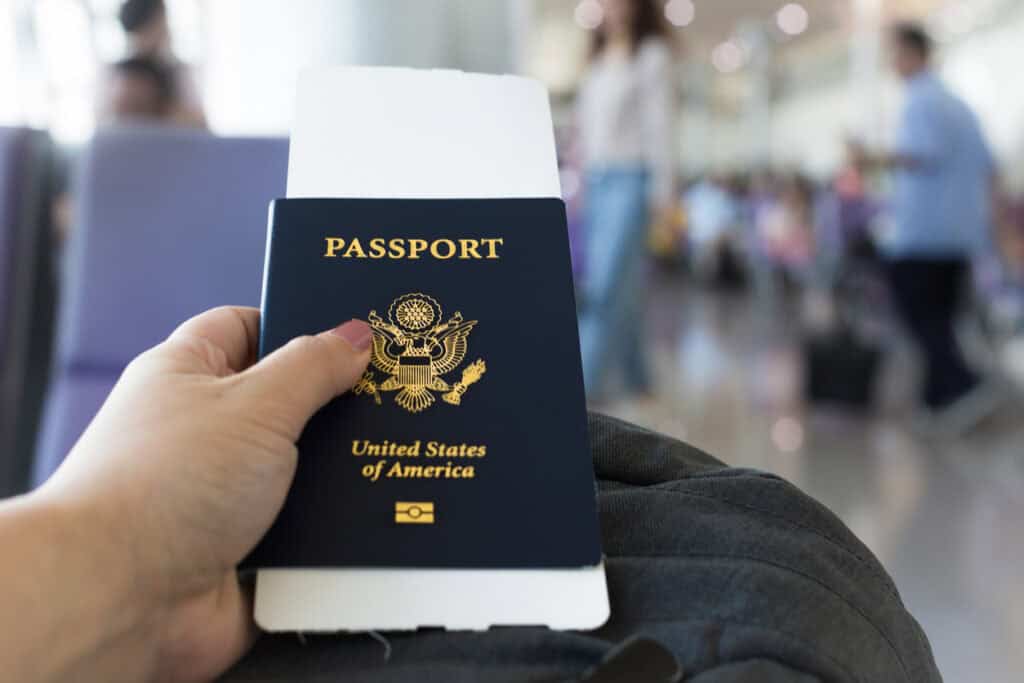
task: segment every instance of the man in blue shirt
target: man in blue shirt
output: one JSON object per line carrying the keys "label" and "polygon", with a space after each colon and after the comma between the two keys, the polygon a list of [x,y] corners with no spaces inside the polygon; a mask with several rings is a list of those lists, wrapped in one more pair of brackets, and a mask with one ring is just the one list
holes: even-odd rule
{"label": "man in blue shirt", "polygon": [[991,222],[990,209],[995,165],[976,117],[964,102],[951,93],[929,67],[933,43],[923,29],[913,24],[900,24],[892,32],[893,65],[906,84],[906,103],[894,152],[876,161],[893,171],[892,230],[881,245],[888,262],[891,287],[897,309],[923,353],[925,362],[924,403],[934,413],[954,411],[979,387],[979,378],[968,366],[955,338],[954,320],[972,254],[986,242]]}

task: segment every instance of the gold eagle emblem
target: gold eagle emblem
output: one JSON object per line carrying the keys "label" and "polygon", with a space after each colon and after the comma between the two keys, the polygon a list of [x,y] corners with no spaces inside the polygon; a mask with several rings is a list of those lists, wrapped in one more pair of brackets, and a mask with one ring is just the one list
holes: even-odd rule
{"label": "gold eagle emblem", "polygon": [[464,360],[468,349],[468,337],[478,321],[466,321],[459,311],[444,323],[441,305],[431,296],[421,293],[411,293],[400,296],[391,303],[385,320],[373,309],[367,318],[373,332],[371,366],[386,376],[379,382],[372,369],[368,370],[353,390],[356,395],[365,394],[372,396],[377,404],[381,404],[381,392],[397,391],[395,398],[397,404],[412,413],[419,413],[435,403],[433,392],[445,392],[442,397],[448,404],[459,405],[469,386],[479,380],[487,368],[482,358],[464,368],[461,379],[452,386],[442,377],[455,370]]}

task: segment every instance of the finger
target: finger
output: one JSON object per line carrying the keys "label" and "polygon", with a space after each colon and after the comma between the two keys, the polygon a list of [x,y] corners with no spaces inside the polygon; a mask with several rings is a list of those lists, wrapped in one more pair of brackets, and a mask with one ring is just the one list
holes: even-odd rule
{"label": "finger", "polygon": [[352,320],[330,331],[313,336],[298,337],[269,355],[247,370],[240,378],[246,391],[258,396],[274,399],[287,405],[296,435],[315,412],[332,399],[350,389],[362,375],[369,361],[372,331],[367,322]]}
{"label": "finger", "polygon": [[215,348],[223,352],[228,368],[234,372],[239,372],[255,363],[258,349],[259,310],[255,308],[223,306],[207,311],[190,319],[177,328],[169,337],[169,341],[190,340],[202,339],[208,342]]}

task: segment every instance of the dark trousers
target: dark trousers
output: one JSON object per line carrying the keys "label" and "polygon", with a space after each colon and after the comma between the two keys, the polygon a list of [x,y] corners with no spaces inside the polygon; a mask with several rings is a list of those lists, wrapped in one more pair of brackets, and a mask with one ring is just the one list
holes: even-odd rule
{"label": "dark trousers", "polygon": [[925,378],[923,390],[923,401],[929,408],[940,409],[949,405],[972,389],[979,381],[978,377],[968,366],[955,337],[954,320],[960,303],[969,265],[965,258],[909,258],[890,261],[888,268],[889,281],[896,309],[923,354],[925,363]]}

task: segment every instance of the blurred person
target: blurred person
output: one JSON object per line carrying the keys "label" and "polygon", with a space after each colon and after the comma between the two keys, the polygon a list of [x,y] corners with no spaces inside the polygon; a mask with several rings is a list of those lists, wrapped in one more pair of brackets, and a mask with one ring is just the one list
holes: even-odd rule
{"label": "blurred person", "polygon": [[905,83],[906,100],[895,148],[890,153],[874,156],[863,155],[862,161],[889,169],[893,172],[892,233],[881,243],[897,310],[924,355],[925,373],[922,400],[929,414],[951,428],[965,428],[982,417],[994,402],[978,375],[969,367],[955,336],[954,322],[963,289],[968,280],[971,256],[985,243],[991,224],[991,202],[996,166],[975,115],[963,101],[950,92],[931,68],[933,44],[925,30],[914,23],[896,24],[891,31],[892,66]]}
{"label": "blurred person", "polygon": [[769,167],[762,167],[754,170],[751,174],[747,194],[748,212],[756,217],[757,213],[775,201],[778,193],[779,178],[773,169]]}
{"label": "blurred person", "polygon": [[[103,116],[98,123],[102,126],[140,123],[157,124],[178,124],[174,111],[176,92],[174,73],[162,62],[147,55],[122,59],[111,66],[107,83],[107,99]],[[75,151],[61,160],[51,212],[57,244],[64,244],[70,237],[74,220],[74,203],[70,187],[71,168],[74,164]]]}
{"label": "blurred person", "polygon": [[763,166],[752,170],[747,194],[743,204],[744,246],[749,270],[754,282],[756,293],[760,299],[767,299],[774,296],[776,288],[774,266],[761,237],[761,232],[767,215],[773,211],[777,203],[780,190],[781,178],[772,167]]}
{"label": "blurred person", "polygon": [[718,175],[712,175],[702,179],[686,192],[684,200],[689,215],[688,246],[691,257],[691,263],[698,278],[703,281],[710,281],[717,275],[725,250],[730,248],[729,242],[741,218],[740,202],[732,191],[726,178]]}
{"label": "blurred person", "polygon": [[765,208],[760,217],[759,233],[765,250],[771,261],[789,275],[804,276],[813,256],[815,225],[815,189],[813,183],[805,177],[797,173],[784,181],[776,201]]}
{"label": "blurred person", "polygon": [[[173,72],[162,62],[151,57],[141,56],[123,59],[111,66],[106,82],[107,96],[103,118],[98,121],[101,126],[141,123],[160,124],[175,124],[174,106],[176,90]],[[51,211],[56,243],[62,246],[70,237],[74,221],[74,202],[70,186],[71,169],[78,150],[68,150],[58,164],[57,175]]]}
{"label": "blurred person", "polygon": [[113,64],[110,88],[110,123],[118,123],[134,121],[167,122],[172,121],[175,92],[174,78],[172,72],[161,62],[150,57],[132,57]]}
{"label": "blurred person", "polygon": [[881,212],[881,203],[871,191],[868,174],[860,161],[862,145],[855,137],[844,140],[845,155],[842,164],[828,185],[822,188],[818,202],[815,230],[815,259],[817,266],[818,283],[843,294],[848,293],[851,287],[864,292],[869,288],[874,296],[885,293],[884,275],[875,241],[876,220]]}
{"label": "blurred person", "polygon": [[679,208],[675,190],[675,92],[673,87],[672,52],[666,35],[661,8],[651,0],[603,0],[604,20],[594,32],[589,63],[582,82],[577,107],[585,180],[584,201],[586,242],[581,290],[584,305],[580,323],[585,385],[592,398],[602,398],[610,371],[622,369],[628,393],[648,395],[652,387],[642,344],[644,325],[642,290],[643,269],[648,227],[655,221],[670,223]]}
{"label": "blurred person", "polygon": [[[126,34],[128,46],[128,59],[143,59],[152,60],[162,65],[170,74],[172,85],[172,99],[168,108],[167,121],[178,125],[206,128],[206,120],[198,91],[190,68],[176,57],[172,50],[171,35],[165,3],[161,0],[128,0],[122,3],[119,13],[119,20]],[[110,122],[117,94],[109,82],[102,93],[98,119]],[[110,80],[115,80],[117,69],[115,64]]]}
{"label": "blurred person", "polygon": [[844,255],[855,261],[873,261],[877,255],[871,232],[872,222],[878,214],[879,206],[869,192],[868,183],[863,167],[857,163],[859,150],[862,146],[856,139],[850,138],[845,141],[845,151],[844,162],[834,179],[831,189],[836,202],[838,237],[841,242]]}

